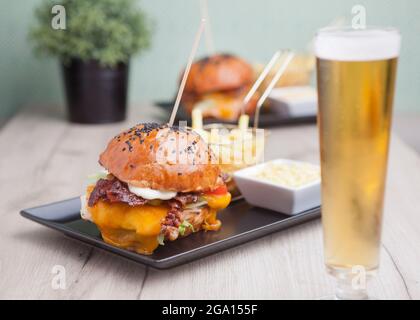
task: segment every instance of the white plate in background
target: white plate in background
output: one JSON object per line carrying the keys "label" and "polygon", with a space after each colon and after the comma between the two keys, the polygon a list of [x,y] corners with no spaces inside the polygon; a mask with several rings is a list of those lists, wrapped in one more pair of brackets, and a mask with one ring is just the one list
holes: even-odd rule
{"label": "white plate in background", "polygon": [[317,113],[317,91],[313,88],[309,86],[301,86],[297,87],[287,87],[277,88],[273,89],[268,98],[270,103],[270,106],[274,112],[281,114],[286,114],[293,117],[315,116]]}

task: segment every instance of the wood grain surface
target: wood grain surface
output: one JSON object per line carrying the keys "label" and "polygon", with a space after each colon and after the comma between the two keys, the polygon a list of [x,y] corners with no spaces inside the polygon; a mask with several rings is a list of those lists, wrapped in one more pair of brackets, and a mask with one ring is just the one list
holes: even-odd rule
{"label": "wood grain surface", "polygon": [[[157,271],[67,238],[61,234],[24,219],[18,214],[21,209],[49,203],[79,195],[83,192],[87,175],[98,170],[97,157],[109,139],[122,129],[140,122],[163,118],[158,108],[145,104],[131,108],[130,116],[125,123],[95,126],[68,124],[54,107],[25,108],[0,130],[0,222],[0,299],[204,299],[314,299],[334,293],[334,281],[326,273],[323,262],[321,221],[316,221],[269,236],[174,269]],[[393,136],[390,155],[380,273],[369,285],[370,294],[380,299],[420,299],[420,160],[416,153],[397,137]],[[266,160],[276,158],[288,158],[318,163],[318,145],[316,126],[296,126],[271,130],[265,156]],[[52,268],[57,265],[65,267],[66,289],[54,289],[52,283],[55,275]]]}

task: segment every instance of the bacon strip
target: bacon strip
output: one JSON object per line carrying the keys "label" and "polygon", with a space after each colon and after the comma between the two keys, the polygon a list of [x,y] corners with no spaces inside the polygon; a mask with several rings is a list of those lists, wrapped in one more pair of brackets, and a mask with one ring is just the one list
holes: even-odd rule
{"label": "bacon strip", "polygon": [[149,201],[145,199],[134,194],[129,191],[127,184],[126,184],[115,178],[109,180],[107,179],[102,179],[98,180],[94,189],[90,195],[88,202],[88,205],[91,207],[95,205],[99,200],[103,200],[111,203],[120,202],[125,203],[131,206],[138,206],[146,204]]}

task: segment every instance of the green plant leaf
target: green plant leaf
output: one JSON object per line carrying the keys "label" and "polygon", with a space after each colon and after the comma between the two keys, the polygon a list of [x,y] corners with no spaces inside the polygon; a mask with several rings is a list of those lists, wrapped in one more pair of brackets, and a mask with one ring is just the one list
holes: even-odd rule
{"label": "green plant leaf", "polygon": [[[150,20],[142,10],[137,5],[137,1],[133,0],[44,0],[35,11],[36,21],[29,33],[30,40],[34,42],[36,52],[57,57],[64,62],[77,58],[85,61],[94,60],[107,67],[113,67],[120,63],[128,63],[131,56],[141,52],[149,47],[152,29]],[[53,15],[50,8],[59,3],[66,8],[66,30],[54,30],[51,26]]]}

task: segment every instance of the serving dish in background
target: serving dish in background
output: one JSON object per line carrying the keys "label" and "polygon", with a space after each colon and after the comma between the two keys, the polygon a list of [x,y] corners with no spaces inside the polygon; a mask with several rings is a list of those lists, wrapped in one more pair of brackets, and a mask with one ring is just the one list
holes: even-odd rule
{"label": "serving dish in background", "polygon": [[308,117],[312,116],[316,117],[317,113],[317,92],[315,88],[308,86],[298,86],[294,87],[275,88],[268,97],[268,101],[272,112],[288,116],[293,118],[300,117]]}
{"label": "serving dish in background", "polygon": [[[297,53],[286,70],[284,74],[278,82],[276,83],[275,88],[278,88],[294,86],[304,86],[309,85],[312,76],[314,72],[316,63],[315,58],[312,54],[304,53]],[[264,80],[259,90],[264,91],[267,87],[274,76],[276,72],[281,66],[281,60],[275,64],[275,65],[270,71],[268,75]],[[253,66],[256,77],[261,73],[265,65],[261,63],[257,63]]]}
{"label": "serving dish in background", "polygon": [[[291,125],[310,124],[316,124],[316,116],[292,116],[288,114],[282,114],[277,112],[271,108],[267,107],[263,107],[259,119],[259,127],[262,128],[278,127]],[[179,121],[187,121],[189,126],[191,125],[191,115],[181,106],[178,111],[177,115],[175,119],[176,123]],[[172,100],[167,102],[158,102],[154,104],[166,112],[162,119],[166,119],[171,112],[173,108],[174,103]],[[208,124],[219,123],[236,125],[238,121],[229,121],[217,119],[209,118],[205,118],[203,123]],[[254,126],[254,117],[250,115],[250,126]]]}

